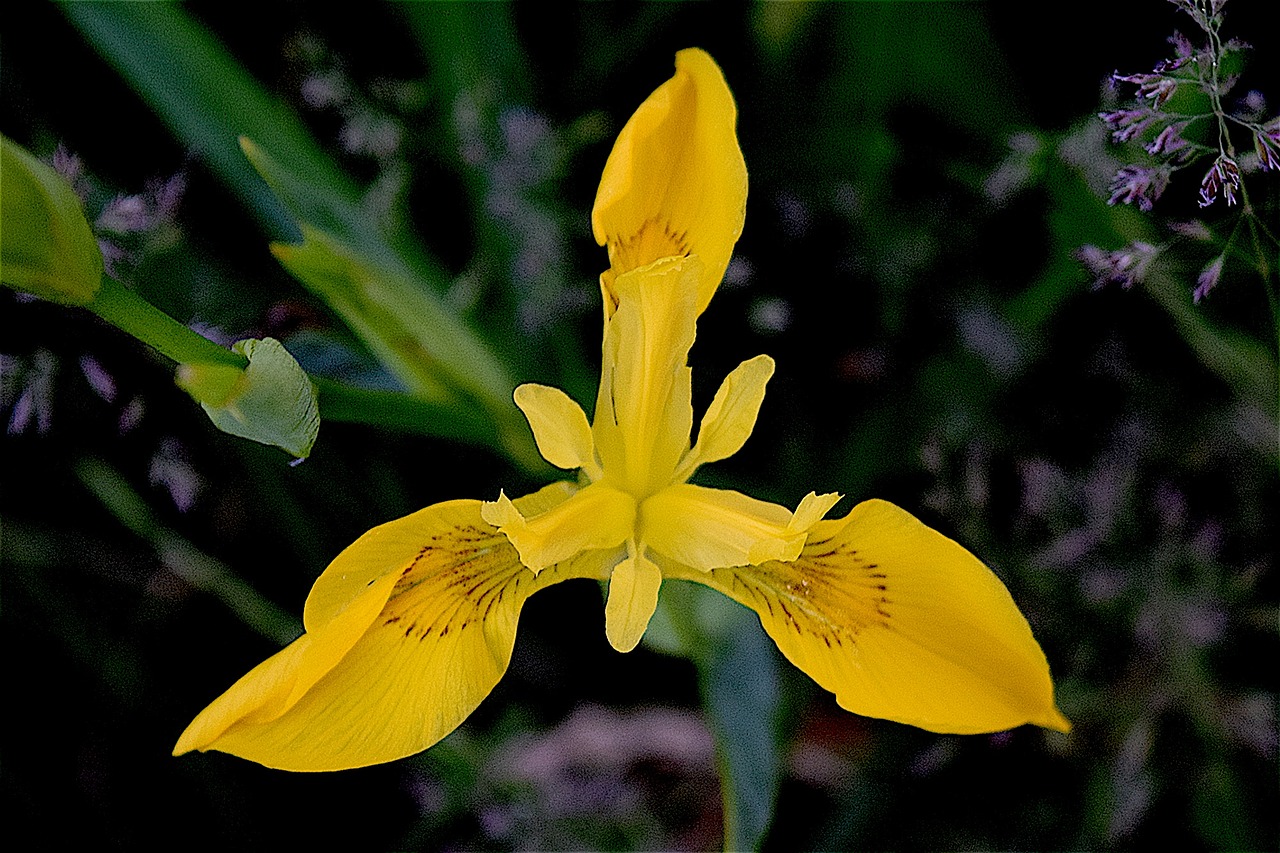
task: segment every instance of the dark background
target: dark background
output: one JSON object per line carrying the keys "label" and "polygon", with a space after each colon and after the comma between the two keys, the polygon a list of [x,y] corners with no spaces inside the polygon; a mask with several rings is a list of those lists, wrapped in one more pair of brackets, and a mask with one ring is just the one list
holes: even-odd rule
{"label": "dark background", "polygon": [[[510,35],[456,50],[486,61],[461,68],[397,6],[186,5],[268,90],[296,109],[335,161],[364,184],[403,170],[413,230],[455,284],[449,294],[520,379],[550,382],[589,402],[598,366],[597,276],[607,260],[590,236],[590,204],[614,134],[642,99],[669,75],[675,50],[700,45],[718,60],[736,96],[751,185],[747,223],[729,278],[701,323],[692,358],[698,411],[738,361],[768,351],[779,363],[753,440],[705,480],[792,505],[809,489],[891,499],[980,554],[1007,583],[1047,652],[1071,736],[1027,728],[992,736],[946,737],[847,714],[802,675],[784,666],[783,781],[766,849],[1186,849],[1276,849],[1276,405],[1223,380],[1153,288],[1095,290],[1073,254],[1082,244],[1165,238],[1158,220],[1104,205],[1111,150],[1096,118],[1111,70],[1144,70],[1170,52],[1165,36],[1194,29],[1169,3],[1054,4],[1031,4],[663,5],[452,7]],[[439,500],[523,492],[539,483],[493,450],[366,426],[326,422],[311,459],[293,468],[282,452],[220,434],[172,381],[172,364],[86,313],[23,299],[0,291],[5,435],[0,441],[5,689],[2,763],[6,834],[45,846],[421,849],[711,848],[720,844],[719,788],[693,664],[646,648],[617,656],[605,641],[599,591],[587,582],[562,585],[531,600],[507,677],[460,731],[425,754],[386,766],[318,776],[283,774],[216,753],[172,759],[168,750],[189,719],[235,678],[279,647],[174,573],[174,564],[206,559],[239,576],[293,618],[326,562],[369,527]],[[7,10],[0,88],[4,134],[46,158],[61,142],[94,179],[87,211],[182,171],[188,182],[177,220],[131,244],[126,280],[172,316],[227,339],[274,334],[311,369],[379,370],[326,308],[281,269],[265,249],[283,227],[254,217],[50,3]],[[1275,376],[1274,247],[1269,281],[1236,263],[1197,313],[1212,329],[1260,342]],[[494,103],[502,161],[477,167],[462,157],[448,77]],[[1263,3],[1229,3],[1226,32],[1255,42],[1241,85],[1280,98],[1274,40],[1261,25]],[[1172,252],[1159,273],[1185,303],[1209,251]],[[1181,176],[1168,193],[1165,218],[1193,217],[1197,177]],[[352,135],[386,120],[399,130],[398,145],[372,151]],[[1246,178],[1274,230],[1277,180],[1257,173]],[[337,80],[349,95],[317,108],[314,86]],[[1230,233],[1229,212],[1204,213],[1216,235]],[[504,187],[519,201],[513,213],[492,203]]]}

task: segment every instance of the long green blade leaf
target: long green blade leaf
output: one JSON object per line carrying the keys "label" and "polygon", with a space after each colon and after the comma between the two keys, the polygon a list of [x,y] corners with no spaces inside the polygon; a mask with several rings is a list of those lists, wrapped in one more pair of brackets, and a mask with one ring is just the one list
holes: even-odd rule
{"label": "long green blade leaf", "polygon": [[352,199],[358,197],[353,185],[336,169],[291,110],[267,93],[209,33],[176,4],[135,4],[61,3],[60,9],[107,61],[111,63],[180,139],[198,153],[250,209],[275,239],[296,238],[297,232],[287,212],[241,155],[237,139],[249,134],[271,150],[300,164],[318,183]]}

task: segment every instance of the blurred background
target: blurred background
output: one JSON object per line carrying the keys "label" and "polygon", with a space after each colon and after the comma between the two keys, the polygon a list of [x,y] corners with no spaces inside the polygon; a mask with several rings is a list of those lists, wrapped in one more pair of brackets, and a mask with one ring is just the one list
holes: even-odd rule
{"label": "blurred background", "polygon": [[[723,844],[723,742],[752,746],[760,776],[735,778],[742,843],[768,849],[1160,849],[1277,848],[1277,461],[1276,244],[1249,255],[1236,208],[1195,206],[1200,170],[1177,175],[1154,212],[1105,204],[1113,173],[1143,153],[1112,144],[1096,113],[1129,96],[1104,84],[1112,70],[1143,71],[1171,53],[1170,33],[1200,34],[1170,3],[1058,5],[1048,30],[1039,5],[851,4],[500,6],[257,4],[32,4],[0,34],[2,132],[74,176],[114,274],[167,313],[219,342],[273,335],[311,372],[366,388],[397,390],[397,379],[329,305],[278,265],[267,243],[298,239],[297,223],[240,156],[234,137],[246,132],[322,189],[354,188],[354,209],[415,262],[418,283],[471,328],[513,380],[549,382],[590,404],[599,370],[598,274],[608,262],[591,237],[588,211],[614,135],[688,45],[708,49],[734,89],[751,185],[745,233],[692,352],[697,412],[737,362],[765,351],[779,362],[758,426],[745,450],[701,478],[793,506],[809,489],[893,500],[977,553],[1005,580],[1048,655],[1071,735],[1026,728],[990,736],[948,737],[851,715],[779,657],[751,617],[740,637],[707,655],[673,654],[658,641],[620,656],[605,641],[600,590],[589,582],[561,584],[529,602],[507,677],[459,731],[422,756],[339,774],[288,775],[216,753],[169,757],[186,722],[235,679],[297,634],[306,591],[331,558],[368,528],[443,499],[524,493],[552,476],[491,436],[449,422],[324,422],[311,457],[298,466],[283,451],[222,434],[173,381],[173,364],[88,313],[0,292],[0,453],[5,684],[2,768],[6,834],[51,846],[418,849],[711,849]],[[1231,98],[1280,98],[1277,43],[1260,19],[1266,4],[1229,3],[1223,33],[1256,40]],[[1140,283],[1099,287],[1076,255],[1087,244],[1111,253],[1135,242],[1161,249]],[[1245,173],[1255,215],[1277,232],[1277,175]],[[1198,271],[1225,245],[1237,246],[1210,297],[1191,303]]]}

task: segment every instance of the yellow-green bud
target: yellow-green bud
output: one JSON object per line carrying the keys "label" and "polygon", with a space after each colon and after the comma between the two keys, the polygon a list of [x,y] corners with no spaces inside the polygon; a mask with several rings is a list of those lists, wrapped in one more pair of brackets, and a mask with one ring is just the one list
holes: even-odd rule
{"label": "yellow-green bud", "polygon": [[90,302],[100,287],[103,270],[102,256],[77,195],[67,181],[16,143],[0,135],[0,282],[15,289],[63,304],[84,305]]}

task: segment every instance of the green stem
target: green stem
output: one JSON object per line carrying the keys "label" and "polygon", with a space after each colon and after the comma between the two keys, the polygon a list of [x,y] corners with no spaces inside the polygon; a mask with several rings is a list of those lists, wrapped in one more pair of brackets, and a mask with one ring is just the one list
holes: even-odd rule
{"label": "green stem", "polygon": [[491,446],[497,441],[497,433],[492,421],[479,415],[471,408],[442,405],[396,391],[364,389],[322,377],[311,375],[311,380],[317,389],[321,419],[395,429],[437,437],[444,437]]}
{"label": "green stem", "polygon": [[[355,423],[448,438],[504,450],[509,459],[531,474],[546,474],[547,467],[536,450],[523,423],[512,423],[511,412],[502,411],[505,421],[485,416],[492,413],[479,406],[439,404],[400,392],[363,389],[320,377],[310,376],[318,392],[321,418],[332,421]],[[104,276],[101,288],[86,307],[111,324],[148,345],[179,364],[222,364],[243,369],[249,364],[246,358],[217,344],[181,324],[114,279]]]}
{"label": "green stem", "polygon": [[76,464],[76,473],[84,484],[123,525],[152,546],[167,569],[194,587],[217,598],[246,625],[264,637],[281,644],[292,642],[302,631],[302,627],[295,618],[262,595],[223,564],[198,549],[188,541],[160,523],[148,505],[120,474],[104,462],[92,457],[85,457]]}
{"label": "green stem", "polygon": [[86,307],[108,322],[147,344],[180,364],[223,364],[244,368],[248,363],[247,359],[211,341],[173,319],[109,276],[103,276],[101,288]]}

